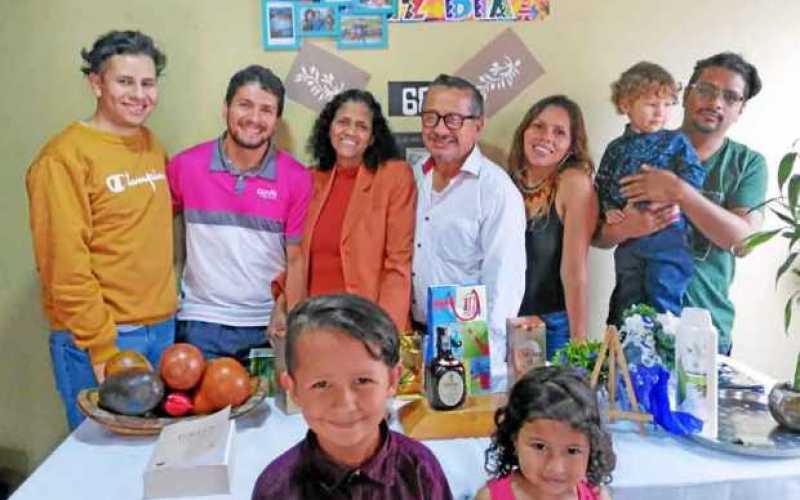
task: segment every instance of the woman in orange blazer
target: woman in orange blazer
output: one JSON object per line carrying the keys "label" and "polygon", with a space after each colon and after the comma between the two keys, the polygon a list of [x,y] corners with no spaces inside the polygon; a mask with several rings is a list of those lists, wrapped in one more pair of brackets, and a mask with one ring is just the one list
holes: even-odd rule
{"label": "woman in orange blazer", "polygon": [[[327,104],[315,122],[308,144],[308,149],[317,165],[313,170],[314,187],[306,218],[303,245],[303,254],[305,261],[304,289],[287,295],[301,298],[324,294],[345,292],[360,295],[377,303],[387,311],[401,332],[408,330],[411,294],[411,264],[416,202],[416,188],[412,171],[407,163],[398,159],[398,149],[379,104],[369,92],[352,88],[339,94]],[[279,284],[276,291],[276,308],[270,328],[270,334],[279,334],[285,323],[285,312],[295,304],[287,304]]]}

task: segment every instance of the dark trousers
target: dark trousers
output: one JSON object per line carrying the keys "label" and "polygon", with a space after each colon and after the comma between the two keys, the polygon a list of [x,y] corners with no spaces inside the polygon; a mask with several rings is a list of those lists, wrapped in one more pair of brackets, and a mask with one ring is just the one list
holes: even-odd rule
{"label": "dark trousers", "polygon": [[633,240],[619,245],[615,251],[616,284],[610,302],[608,324],[621,325],[624,311],[632,305],[642,303],[648,304],[661,313],[669,311],[676,315],[680,315],[682,308],[682,299],[693,273],[693,259],[688,243],[687,230],[683,227],[671,226],[655,234]]}

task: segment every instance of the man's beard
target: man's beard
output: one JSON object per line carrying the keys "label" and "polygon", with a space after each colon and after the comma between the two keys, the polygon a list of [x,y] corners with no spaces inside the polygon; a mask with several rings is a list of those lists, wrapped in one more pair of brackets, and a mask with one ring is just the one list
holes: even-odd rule
{"label": "man's beard", "polygon": [[229,135],[234,142],[240,147],[247,149],[258,149],[268,143],[270,138],[268,137],[255,143],[245,142],[238,134],[233,131],[229,129],[228,131]]}

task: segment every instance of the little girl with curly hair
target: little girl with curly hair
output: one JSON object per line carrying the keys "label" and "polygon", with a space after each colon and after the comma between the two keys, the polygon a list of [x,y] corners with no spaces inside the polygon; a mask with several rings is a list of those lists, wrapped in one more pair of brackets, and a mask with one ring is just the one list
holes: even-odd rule
{"label": "little girl with curly hair", "polygon": [[477,493],[476,500],[580,500],[611,499],[605,485],[611,482],[611,474],[616,462],[610,435],[602,426],[595,394],[584,379],[571,369],[551,366],[531,370],[513,386],[506,406],[498,409],[495,415],[496,430],[492,437],[492,444],[486,452],[486,469],[493,478]]}

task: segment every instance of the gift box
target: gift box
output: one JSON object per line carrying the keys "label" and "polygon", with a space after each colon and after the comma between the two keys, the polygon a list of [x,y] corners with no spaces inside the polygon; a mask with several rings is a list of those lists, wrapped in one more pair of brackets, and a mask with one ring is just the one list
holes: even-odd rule
{"label": "gift box", "polygon": [[437,285],[428,288],[428,305],[427,328],[423,342],[423,359],[426,370],[426,383],[429,377],[428,370],[437,355],[436,334],[438,328],[445,328],[449,337],[452,354],[464,364],[468,393],[474,395],[489,393],[491,388],[491,365],[489,331],[487,321],[488,306],[485,285]]}
{"label": "gift box", "polygon": [[276,363],[274,350],[271,348],[252,348],[249,353],[248,357],[249,361],[249,365],[248,370],[251,376],[260,377],[268,381],[267,397],[273,397],[276,395],[278,386],[277,373],[275,367]]}
{"label": "gift box", "polygon": [[397,394],[401,396],[408,396],[421,394],[423,390],[423,375],[424,371],[422,351],[422,341],[423,333],[414,331],[401,334],[399,339],[400,347],[400,353],[401,375],[399,384]]}
{"label": "gift box", "polygon": [[530,369],[546,365],[546,326],[539,316],[524,316],[515,318],[508,318],[506,327],[508,383],[509,388]]}
{"label": "gift box", "polygon": [[231,494],[233,456],[233,437],[235,433],[235,423],[230,419],[230,406],[209,416],[171,424],[163,428],[143,475],[145,499]]}

